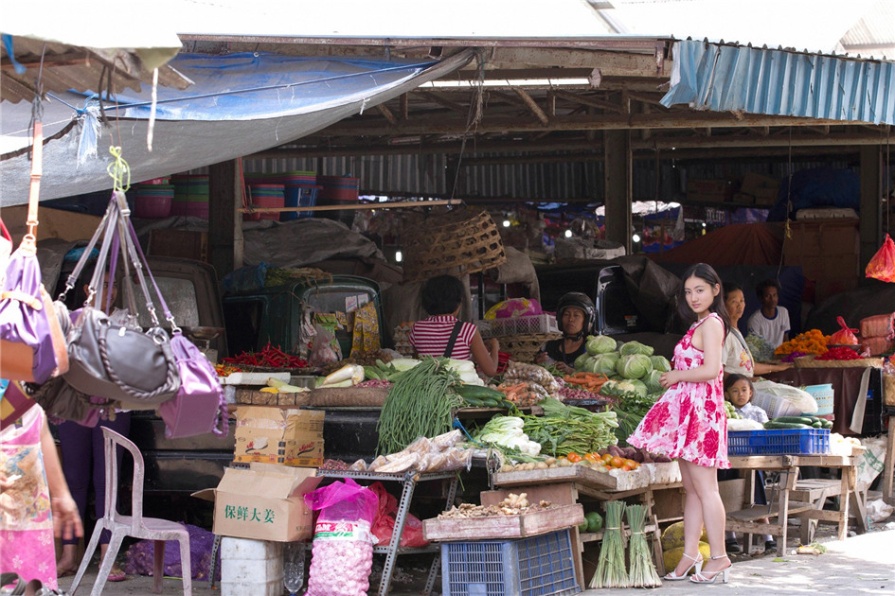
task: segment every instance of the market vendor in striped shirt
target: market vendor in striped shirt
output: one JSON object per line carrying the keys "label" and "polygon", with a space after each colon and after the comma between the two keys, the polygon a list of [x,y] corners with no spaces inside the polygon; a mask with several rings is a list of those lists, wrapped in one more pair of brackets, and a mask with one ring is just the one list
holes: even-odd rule
{"label": "market vendor in striped shirt", "polygon": [[418,356],[445,356],[460,360],[473,360],[485,376],[493,376],[497,373],[499,344],[495,338],[484,341],[475,324],[460,321],[457,317],[461,308],[465,288],[458,278],[448,275],[442,275],[428,279],[424,286],[421,295],[422,306],[430,316],[415,323],[409,335],[409,340]]}

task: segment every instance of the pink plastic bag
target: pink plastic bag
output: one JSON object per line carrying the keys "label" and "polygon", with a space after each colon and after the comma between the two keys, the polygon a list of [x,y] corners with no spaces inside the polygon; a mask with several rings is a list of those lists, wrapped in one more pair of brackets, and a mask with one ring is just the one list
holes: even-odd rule
{"label": "pink plastic bag", "polygon": [[[382,482],[376,482],[369,487],[377,494],[379,503],[377,515],[372,527],[372,532],[380,545],[385,546],[390,544],[396,523],[396,516],[398,509],[398,500],[386,490]],[[403,548],[409,547],[418,548],[428,546],[429,542],[424,538],[421,520],[408,512],[401,536],[399,546]]]}
{"label": "pink plastic bag", "polygon": [[310,510],[320,511],[316,524],[307,592],[306,596],[363,596],[369,589],[369,576],[372,568],[373,546],[373,537],[370,530],[378,508],[378,498],[371,489],[358,485],[351,477],[342,482],[338,481],[303,496]]}

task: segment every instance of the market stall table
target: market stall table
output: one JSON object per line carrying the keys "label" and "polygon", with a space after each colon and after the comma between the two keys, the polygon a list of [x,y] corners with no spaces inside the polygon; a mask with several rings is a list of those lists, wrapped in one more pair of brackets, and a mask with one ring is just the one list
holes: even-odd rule
{"label": "market stall table", "polygon": [[[728,512],[726,530],[735,532],[769,534],[779,537],[777,551],[778,556],[782,556],[786,550],[789,516],[799,517],[803,524],[809,524],[812,520],[836,522],[838,526],[838,540],[844,540],[847,536],[849,512],[853,510],[859,534],[867,531],[866,520],[862,501],[856,490],[856,457],[837,455],[773,455],[768,456],[734,456],[729,458],[733,469],[755,471],[759,470],[780,472],[782,477],[778,490],[777,502],[766,505],[751,505],[740,511]],[[838,511],[823,510],[825,498],[833,495],[827,490],[830,484],[800,485],[798,476],[800,467],[817,467],[841,470],[840,487],[834,492],[839,498]],[[809,499],[804,501],[794,499],[798,494]],[[760,522],[764,518],[771,518],[770,523]],[[753,494],[750,488],[746,494]]]}

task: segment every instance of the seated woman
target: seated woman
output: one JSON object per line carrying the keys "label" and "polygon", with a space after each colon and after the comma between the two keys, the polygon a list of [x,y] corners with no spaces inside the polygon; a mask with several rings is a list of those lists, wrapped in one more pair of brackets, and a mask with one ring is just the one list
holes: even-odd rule
{"label": "seated woman", "polygon": [[540,364],[554,363],[557,369],[567,374],[575,373],[573,365],[576,358],[585,353],[585,341],[587,336],[594,333],[596,322],[596,310],[593,303],[587,295],[579,292],[569,292],[561,297],[558,302],[556,314],[558,328],[563,333],[563,337],[546,343],[544,349],[536,358],[536,362]]}
{"label": "seated woman", "polygon": [[732,282],[725,282],[723,285],[725,305],[730,319],[730,330],[724,341],[722,355],[722,363],[725,374],[739,374],[749,378],[775,372],[781,372],[792,367],[793,363],[756,363],[746,341],[737,326],[744,313],[745,307],[745,299],[742,287]]}
{"label": "seated woman", "polygon": [[486,376],[493,376],[497,373],[499,344],[495,338],[484,341],[475,324],[460,321],[457,317],[460,311],[465,291],[463,284],[458,278],[448,275],[442,275],[428,279],[424,286],[421,295],[422,306],[430,316],[415,323],[408,337],[417,355],[442,356],[462,360],[472,359]]}

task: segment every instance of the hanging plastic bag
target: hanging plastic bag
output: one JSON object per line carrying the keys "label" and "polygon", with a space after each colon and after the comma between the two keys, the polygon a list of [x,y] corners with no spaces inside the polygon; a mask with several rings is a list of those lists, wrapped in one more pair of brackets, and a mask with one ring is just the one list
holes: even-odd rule
{"label": "hanging plastic bag", "polygon": [[361,486],[348,477],[344,482],[338,481],[303,496],[309,509],[320,512],[315,527],[307,592],[307,596],[362,596],[367,594],[372,563],[374,538],[370,531],[378,508],[378,500],[376,494],[368,488]]}
{"label": "hanging plastic bag", "polygon": [[865,269],[866,278],[872,278],[891,283],[895,283],[895,243],[887,233],[886,237],[881,247],[868,263]]}
{"label": "hanging plastic bag", "polygon": [[830,336],[828,341],[828,345],[858,345],[859,342],[855,334],[859,330],[857,329],[849,328],[842,316],[837,317],[837,321],[841,328]]}
{"label": "hanging plastic bag", "polygon": [[[377,539],[379,544],[384,546],[390,544],[396,522],[396,517],[398,510],[398,502],[396,497],[389,493],[381,482],[376,482],[369,487],[377,495],[379,505],[376,518],[372,527],[372,533]],[[408,547],[417,548],[428,546],[429,542],[423,536],[423,529],[421,520],[408,512],[401,535],[399,547],[404,548]]]}

